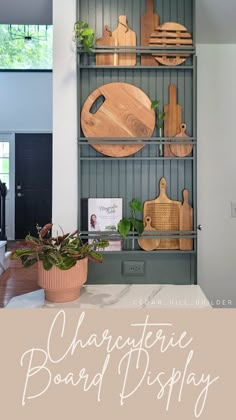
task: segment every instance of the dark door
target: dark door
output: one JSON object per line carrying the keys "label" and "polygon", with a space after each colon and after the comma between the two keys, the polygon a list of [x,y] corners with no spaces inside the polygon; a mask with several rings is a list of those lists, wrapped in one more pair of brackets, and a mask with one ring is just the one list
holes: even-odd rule
{"label": "dark door", "polygon": [[29,233],[33,235],[37,234],[36,225],[42,226],[47,223],[51,222],[52,214],[52,134],[16,134],[15,141],[15,239],[23,239]]}

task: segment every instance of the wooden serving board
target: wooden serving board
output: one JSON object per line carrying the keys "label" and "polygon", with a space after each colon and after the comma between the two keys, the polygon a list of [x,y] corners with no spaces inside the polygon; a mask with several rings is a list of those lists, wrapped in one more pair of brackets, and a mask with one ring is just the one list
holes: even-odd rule
{"label": "wooden serving board", "polygon": [[[164,120],[164,136],[167,137],[174,137],[178,134],[180,125],[182,121],[182,108],[181,106],[177,104],[177,89],[175,85],[169,85],[169,104],[164,106],[165,119]],[[172,152],[170,148],[170,147],[169,143],[168,145],[164,145],[164,156],[167,157],[171,157],[175,156]]]}
{"label": "wooden serving board", "polygon": [[[146,0],[146,12],[141,17],[141,46],[149,46],[149,43],[150,35],[159,24],[159,17],[158,15],[153,13],[154,9],[154,0]],[[159,64],[151,54],[142,54],[141,57],[141,65],[150,66],[154,66]]]}
{"label": "wooden serving board", "polygon": [[[119,46],[131,46],[135,47],[137,44],[136,33],[129,28],[128,26],[127,17],[125,16],[119,16],[119,21],[118,26],[112,33],[113,38],[116,40],[116,45]],[[136,54],[128,53],[119,53],[117,62],[118,61],[117,65],[120,66],[132,66],[136,65]]]}
{"label": "wooden serving board", "polygon": [[[154,200],[144,202],[143,215],[145,221],[147,217],[150,217],[152,221],[152,227],[159,231],[179,231],[179,214],[180,210],[181,202],[172,200],[168,198],[166,193],[167,185],[166,180],[163,176],[160,181],[160,192],[159,196]],[[179,249],[179,239],[161,239],[158,249]]]}
{"label": "wooden serving board", "polygon": [[[138,242],[139,245],[143,250],[148,251],[152,251],[156,249],[157,249],[160,244],[160,239],[150,238],[151,239],[146,238],[144,239],[139,239]],[[146,232],[155,231],[156,233],[156,229],[151,226],[152,221],[150,217],[146,217],[145,220],[145,224],[144,233]]]}
{"label": "wooden serving board", "polygon": [[[147,95],[140,89],[130,84],[119,82],[115,82],[101,86],[90,94],[86,100],[82,109],[81,116],[81,127],[86,138],[95,137],[117,138],[120,137],[128,139],[134,137],[151,137],[155,127],[155,113],[151,108],[151,102]],[[93,148],[104,155],[115,157],[123,157],[131,155],[141,150],[144,146],[143,144],[127,145],[119,145],[91,144]],[[104,99],[104,101],[98,110],[94,114],[90,110],[100,97]]]}
{"label": "wooden serving board", "polygon": [[[174,144],[174,143],[170,145],[170,149],[171,151],[175,156],[182,157],[188,156],[192,151],[193,147],[191,144]],[[188,137],[186,133],[186,128],[187,128],[186,124],[181,124],[180,127],[180,133],[176,135],[176,138],[181,139],[184,141],[186,139],[188,139]]]}
{"label": "wooden serving board", "polygon": [[[189,204],[189,192],[186,188],[183,192],[183,203],[180,208],[180,231],[192,231],[193,229],[193,209]],[[193,239],[180,239],[180,250],[192,250],[193,248]]]}
{"label": "wooden serving board", "polygon": [[[103,37],[96,40],[96,45],[99,46],[115,46],[115,40],[112,36],[112,32],[109,29],[108,25],[105,25],[103,33]],[[96,65],[114,65],[114,54],[103,53],[100,53],[96,54]]]}
{"label": "wooden serving board", "polygon": [[[152,32],[148,43],[152,46],[167,46],[171,47],[180,46],[182,47],[187,46],[191,46],[193,43],[191,35],[188,31],[186,27],[180,24],[173,22],[167,22],[162,25],[156,27],[155,31]],[[157,53],[153,54],[157,62],[163,65],[171,65],[176,66],[181,64],[186,61],[186,59],[190,54],[181,54],[181,51],[177,54],[168,54],[168,52],[164,53]]]}

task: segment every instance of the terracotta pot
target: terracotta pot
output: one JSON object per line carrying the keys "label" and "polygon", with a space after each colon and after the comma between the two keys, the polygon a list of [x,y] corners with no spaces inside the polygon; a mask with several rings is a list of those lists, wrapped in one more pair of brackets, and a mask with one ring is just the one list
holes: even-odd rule
{"label": "terracotta pot", "polygon": [[45,299],[51,302],[59,303],[64,302],[75,300],[80,297],[80,290],[82,286],[87,280],[88,262],[87,258],[80,260],[78,260],[75,266],[68,270],[60,270],[54,265],[51,270],[47,271],[43,268],[42,262],[38,262],[38,285],[45,290]]}

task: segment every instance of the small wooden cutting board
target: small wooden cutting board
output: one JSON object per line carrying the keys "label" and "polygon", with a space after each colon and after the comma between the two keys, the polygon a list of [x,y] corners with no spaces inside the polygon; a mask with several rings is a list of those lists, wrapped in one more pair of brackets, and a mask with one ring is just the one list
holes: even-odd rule
{"label": "small wooden cutting board", "polygon": [[[189,202],[189,192],[186,188],[184,191],[183,189],[183,203],[180,208],[180,231],[192,231],[193,229],[193,209],[190,205]],[[193,248],[193,239],[180,239],[180,250],[192,250]]]}
{"label": "small wooden cutting board", "polygon": [[[151,239],[146,238],[144,239],[139,239],[138,242],[139,245],[143,250],[148,251],[152,251],[156,249],[157,249],[160,244],[160,239],[150,238]],[[151,222],[152,222],[150,217],[146,217],[145,220],[145,224],[144,233],[146,232],[155,231],[156,233],[156,229],[151,226]]]}
{"label": "small wooden cutting board", "polygon": [[[159,17],[158,15],[153,13],[154,9],[154,0],[146,0],[146,12],[141,17],[141,46],[149,46],[149,41],[151,33],[152,33],[159,24]],[[141,57],[141,65],[150,66],[155,66],[159,64],[151,54],[142,54]]]}
{"label": "small wooden cutting board", "polygon": [[[177,104],[177,90],[176,85],[171,84],[170,86],[169,84],[169,104],[164,106],[165,119],[164,120],[164,136],[167,137],[175,137],[179,132],[179,128],[182,121],[182,108],[181,106]],[[164,145],[164,156],[167,157],[171,157],[175,156],[172,152],[170,148],[170,147],[169,143],[168,145]]]}
{"label": "small wooden cutting board", "polygon": [[[170,145],[170,149],[171,151],[175,156],[182,157],[188,156],[192,151],[193,147],[191,144],[174,144],[174,143]],[[186,133],[186,128],[187,128],[186,124],[181,124],[180,127],[180,133],[176,135],[176,139],[177,138],[181,140],[182,139],[183,141],[188,139],[188,137]]]}
{"label": "small wooden cutting board", "polygon": [[[114,46],[115,44],[115,40],[112,36],[112,32],[109,29],[108,25],[105,25],[103,32],[103,37],[96,40],[96,45],[99,46]],[[114,54],[103,53],[100,53],[96,54],[96,65],[114,65]]]}
{"label": "small wooden cutting board", "polygon": [[[118,26],[112,33],[113,38],[116,40],[116,45],[119,46],[130,46],[135,47],[137,44],[136,33],[129,28],[126,16],[119,16],[119,22]],[[119,53],[118,56],[118,66],[132,66],[136,65],[136,54],[128,53]]]}

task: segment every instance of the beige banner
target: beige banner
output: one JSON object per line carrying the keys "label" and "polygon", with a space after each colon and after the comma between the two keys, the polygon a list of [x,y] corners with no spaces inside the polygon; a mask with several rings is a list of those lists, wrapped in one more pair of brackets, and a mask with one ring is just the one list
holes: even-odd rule
{"label": "beige banner", "polygon": [[130,419],[190,420],[198,418],[205,420],[233,420],[235,416],[236,339],[235,332],[236,310],[88,310],[84,312],[72,309],[62,310],[0,310],[1,341],[0,376],[1,402],[0,413],[4,420],[25,420],[78,418],[112,420]]}

